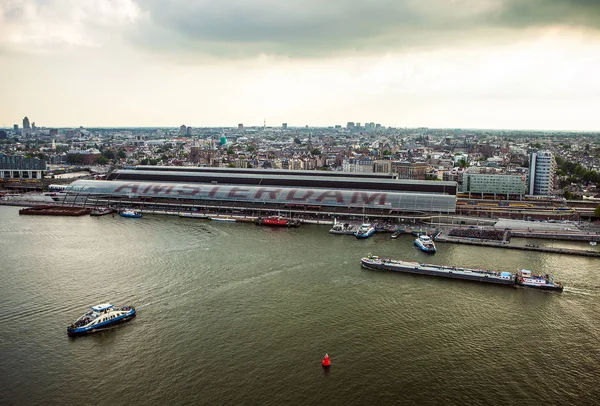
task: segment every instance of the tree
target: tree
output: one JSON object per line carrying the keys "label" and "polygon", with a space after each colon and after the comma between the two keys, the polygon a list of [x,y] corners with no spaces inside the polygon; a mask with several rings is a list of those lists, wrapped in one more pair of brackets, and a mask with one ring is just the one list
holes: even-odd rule
{"label": "tree", "polygon": [[594,212],[594,216],[596,217],[600,217],[600,205],[599,205],[595,208]]}
{"label": "tree", "polygon": [[119,148],[116,155],[118,159],[126,158],[126,152],[121,148]]}
{"label": "tree", "polygon": [[321,151],[318,148],[314,148],[311,152],[312,155],[320,156],[321,155]]}
{"label": "tree", "polygon": [[571,192],[567,190],[568,191],[565,191],[563,195],[565,199],[569,200],[573,199],[571,198],[573,197]]}
{"label": "tree", "polygon": [[458,162],[458,166],[461,168],[469,167],[470,165],[468,161],[464,158],[461,158]]}
{"label": "tree", "polygon": [[295,138],[294,139],[294,143],[299,145],[301,144],[301,140],[297,137]]}
{"label": "tree", "polygon": [[102,153],[102,155],[106,157],[109,160],[111,160],[115,158],[115,154],[111,149],[107,148]]}
{"label": "tree", "polygon": [[236,168],[236,167],[235,163],[231,163],[226,167],[231,168]]}

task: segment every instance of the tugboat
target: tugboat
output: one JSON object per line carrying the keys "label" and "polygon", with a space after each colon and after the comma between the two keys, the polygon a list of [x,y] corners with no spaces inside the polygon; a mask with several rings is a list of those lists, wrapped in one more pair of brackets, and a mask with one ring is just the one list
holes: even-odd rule
{"label": "tugboat", "polygon": [[98,329],[110,326],[130,320],[136,316],[136,309],[132,306],[116,307],[109,303],[105,303],[94,306],[91,306],[91,310],[83,315],[67,328],[67,334],[70,336],[80,335],[90,333],[98,330]]}
{"label": "tugboat", "polygon": [[142,217],[142,213],[134,210],[132,209],[127,209],[125,210],[119,212],[121,213],[119,213],[121,217],[134,218],[140,218]]}
{"label": "tugboat", "polygon": [[435,253],[436,251],[436,247],[433,241],[429,236],[425,235],[419,235],[417,239],[414,240],[414,245],[415,245],[420,249],[425,252],[430,253]]}
{"label": "tugboat", "polygon": [[374,234],[377,230],[369,223],[365,223],[360,226],[360,227],[355,234],[354,234],[356,238],[367,238]]}
{"label": "tugboat", "polygon": [[524,269],[517,271],[516,278],[516,285],[520,286],[533,288],[545,290],[562,291],[564,288],[562,282],[554,282],[553,276],[548,274],[542,275],[538,275],[534,274],[529,270]]}
{"label": "tugboat", "polygon": [[299,220],[289,219],[291,218],[285,218],[281,216],[272,216],[268,217],[259,217],[254,224],[259,225],[269,226],[292,227],[299,227],[301,224]]}

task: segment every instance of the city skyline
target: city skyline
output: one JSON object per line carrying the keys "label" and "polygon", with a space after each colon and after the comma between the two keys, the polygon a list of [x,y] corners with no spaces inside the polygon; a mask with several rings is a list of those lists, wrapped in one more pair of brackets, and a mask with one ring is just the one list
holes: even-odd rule
{"label": "city skyline", "polygon": [[372,122],[394,127],[600,131],[600,121],[595,111],[600,103],[600,79],[594,72],[600,61],[600,4],[583,0],[531,0],[524,4],[518,0],[343,1],[305,1],[291,5],[268,0],[208,2],[110,1],[0,0],[0,64],[4,78],[0,94],[0,123],[9,128],[27,116],[46,127],[175,127],[181,124],[198,127],[262,126],[265,117],[269,126],[277,127],[286,122],[290,127],[343,125],[349,121]]}

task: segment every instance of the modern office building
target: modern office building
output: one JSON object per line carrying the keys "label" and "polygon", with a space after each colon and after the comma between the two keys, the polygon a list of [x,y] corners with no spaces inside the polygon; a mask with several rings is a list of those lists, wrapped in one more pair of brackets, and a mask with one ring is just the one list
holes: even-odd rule
{"label": "modern office building", "polygon": [[529,156],[529,180],[528,195],[540,195],[545,196],[552,195],[554,188],[556,168],[556,164],[554,156],[550,151],[532,151]]}
{"label": "modern office building", "polygon": [[512,197],[516,197],[523,198],[527,193],[527,180],[525,176],[521,175],[494,174],[474,173],[464,173],[462,181],[462,193],[473,193],[477,194],[494,195],[494,197],[502,196],[507,198]]}

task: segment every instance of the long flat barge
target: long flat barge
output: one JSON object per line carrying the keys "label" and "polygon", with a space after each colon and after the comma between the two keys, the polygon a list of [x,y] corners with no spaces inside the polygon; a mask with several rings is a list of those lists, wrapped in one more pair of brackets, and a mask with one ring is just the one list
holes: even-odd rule
{"label": "long flat barge", "polygon": [[463,268],[413,262],[396,259],[382,258],[375,256],[370,256],[361,259],[362,267],[367,269],[396,271],[424,275],[444,277],[505,285],[515,285],[515,276],[509,272],[498,272],[486,270]]}
{"label": "long flat barge", "polygon": [[32,207],[19,210],[19,215],[40,215],[63,216],[80,216],[90,214],[91,209],[87,208],[76,207],[54,206],[39,206],[35,207]]}
{"label": "long flat barge", "polygon": [[563,291],[563,284],[554,281],[551,275],[534,275],[528,270],[522,270],[515,274],[510,272],[502,272],[489,270],[419,263],[397,259],[383,258],[376,256],[370,255],[361,259],[361,266],[366,269],[392,271],[465,280],[509,286],[518,286],[546,290]]}

